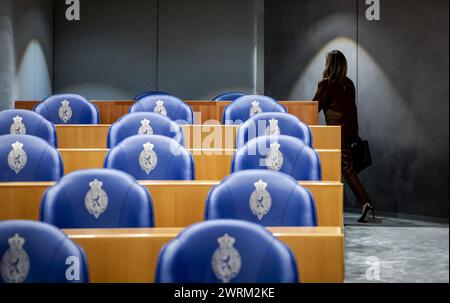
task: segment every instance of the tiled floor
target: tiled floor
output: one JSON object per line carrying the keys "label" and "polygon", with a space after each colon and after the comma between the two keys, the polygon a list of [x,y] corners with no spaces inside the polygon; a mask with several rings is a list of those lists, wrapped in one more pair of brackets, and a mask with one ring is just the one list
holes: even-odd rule
{"label": "tiled floor", "polygon": [[345,235],[346,282],[351,283],[384,282],[390,283],[403,282],[436,282],[449,283],[449,224],[442,224],[411,220],[382,217],[367,225],[362,225],[357,223],[358,214],[345,213]]}

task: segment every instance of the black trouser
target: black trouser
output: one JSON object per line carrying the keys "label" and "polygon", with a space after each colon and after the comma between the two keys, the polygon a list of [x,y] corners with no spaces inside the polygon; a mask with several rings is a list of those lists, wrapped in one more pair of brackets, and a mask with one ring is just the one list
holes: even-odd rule
{"label": "black trouser", "polygon": [[365,205],[366,203],[370,203],[372,202],[369,197],[366,191],[359,178],[357,173],[354,168],[351,149],[349,148],[348,144],[343,144],[342,151],[342,174],[348,185],[356,197],[361,206]]}

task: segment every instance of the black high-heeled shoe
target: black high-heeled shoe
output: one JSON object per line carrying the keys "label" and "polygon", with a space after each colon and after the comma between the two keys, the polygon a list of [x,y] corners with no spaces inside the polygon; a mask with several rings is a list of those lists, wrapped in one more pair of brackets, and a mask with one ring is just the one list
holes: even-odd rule
{"label": "black high-heeled shoe", "polygon": [[374,205],[373,205],[370,203],[366,203],[363,207],[362,215],[361,216],[358,220],[359,223],[366,223],[368,222],[368,218],[370,211],[372,214],[373,219],[375,219],[375,214]]}

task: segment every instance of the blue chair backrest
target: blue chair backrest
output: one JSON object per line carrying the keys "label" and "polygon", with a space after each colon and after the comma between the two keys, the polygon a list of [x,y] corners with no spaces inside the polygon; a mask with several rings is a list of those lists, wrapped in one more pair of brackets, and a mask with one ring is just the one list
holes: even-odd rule
{"label": "blue chair backrest", "polygon": [[172,120],[180,124],[193,124],[194,118],[192,108],[188,105],[182,100],[174,96],[166,95],[150,95],[142,98],[134,104],[132,106],[130,109],[130,113],[141,112],[154,112],[166,116]]}
{"label": "blue chair backrest", "polygon": [[297,283],[299,279],[295,260],[289,248],[261,226],[248,222],[236,220],[213,220],[187,227],[176,239],[165,246],[159,256],[156,274],[156,283]]}
{"label": "blue chair backrest", "polygon": [[287,112],[285,108],[275,100],[271,97],[255,95],[248,95],[239,98],[225,108],[222,121],[224,125],[235,124],[240,124],[246,121],[257,114],[269,112],[278,112],[285,113]]}
{"label": "blue chair backrest", "polygon": [[274,171],[279,171],[287,174],[300,181],[322,181],[321,164],[320,159],[317,153],[297,138],[282,135],[280,136],[263,136],[252,139],[246,144],[235,152],[232,162],[232,173],[239,171],[251,169],[266,169]]}
{"label": "blue chair backrest", "polygon": [[219,185],[211,189],[207,199],[205,216],[205,220],[228,219],[244,220],[266,226],[317,226],[317,217],[314,199],[309,191],[298,184],[296,180],[289,176],[283,173],[264,170],[247,170],[232,174],[224,179]]}
{"label": "blue chair backrest", "polygon": [[146,112],[139,112],[137,113],[127,114],[121,118],[111,126],[108,133],[107,146],[110,148],[117,146],[120,142],[129,137],[136,135],[162,135],[176,140],[179,144],[184,145],[184,141],[182,128],[179,125],[168,118],[159,114]]}
{"label": "blue chair backrest", "polygon": [[105,159],[105,168],[117,169],[128,173],[138,180],[195,180],[194,160],[190,152],[188,151],[175,140],[164,136],[156,135],[147,136],[143,135],[138,135],[126,139],[110,150]]}
{"label": "blue chair backrest", "polygon": [[262,113],[251,118],[239,127],[236,138],[236,149],[243,147],[249,140],[259,136],[272,135],[283,135],[295,137],[301,140],[310,147],[313,147],[313,142],[310,128],[296,117],[286,113]]}
{"label": "blue chair backrest", "polygon": [[23,135],[5,135],[0,137],[0,182],[26,182],[49,181],[56,181],[60,179],[64,172],[61,157],[58,151],[41,138],[33,136]]}
{"label": "blue chair backrest", "polygon": [[173,96],[170,94],[165,92],[159,91],[147,91],[149,92],[145,92],[141,93],[134,98],[134,100],[138,101],[143,98],[148,96],[157,95],[164,95]]}
{"label": "blue chair backrest", "polygon": [[44,223],[32,221],[2,221],[0,224],[0,250],[1,266],[0,283],[85,283],[89,282],[87,264],[85,255],[82,249],[68,238],[64,233],[55,227]]}
{"label": "blue chair backrest", "polygon": [[11,134],[16,135],[20,134],[25,135],[29,135],[39,137],[46,141],[55,148],[57,148],[57,137],[56,130],[53,124],[40,115],[35,112],[27,110],[7,110],[0,112],[0,136]]}
{"label": "blue chair backrest", "polygon": [[65,176],[55,185],[49,188],[45,193],[42,200],[40,214],[41,221],[51,224],[63,229],[84,228],[136,228],[153,227],[153,212],[152,201],[147,189],[138,184],[133,177],[120,171],[104,169],[78,171]]}
{"label": "blue chair backrest", "polygon": [[38,113],[51,122],[55,124],[99,124],[99,115],[98,108],[84,97],[73,94],[60,94],[48,97],[34,107],[34,111]]}
{"label": "blue chair backrest", "polygon": [[213,101],[234,101],[239,98],[247,95],[247,94],[239,92],[226,92],[228,93],[224,93],[214,98]]}

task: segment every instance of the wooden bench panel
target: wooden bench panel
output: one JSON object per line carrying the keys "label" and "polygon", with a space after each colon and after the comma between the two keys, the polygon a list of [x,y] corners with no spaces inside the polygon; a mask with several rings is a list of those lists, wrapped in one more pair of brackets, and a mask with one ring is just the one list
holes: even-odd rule
{"label": "wooden bench panel", "polygon": [[216,117],[216,112],[217,112],[216,108],[217,106],[216,101],[196,101],[192,100],[190,101],[186,101],[186,102],[192,109],[194,113],[194,121],[198,124],[203,124],[208,121],[218,120]]}
{"label": "wooden bench panel", "polygon": [[[165,229],[155,228],[157,229],[126,229],[114,230],[110,229],[90,230],[63,230],[69,237],[83,248],[87,256],[89,266],[90,280],[94,283],[149,283],[154,282],[157,262],[161,248],[176,237],[183,229]],[[276,237],[290,247],[296,260],[302,283],[342,283],[344,279],[344,240],[341,228],[280,228],[274,227],[268,229]]]}
{"label": "wooden bench panel", "polygon": [[[210,125],[183,125],[184,139],[186,148],[191,149],[209,148],[220,149],[231,149],[235,147],[235,143],[237,130],[238,126]],[[107,148],[107,136],[110,125],[56,125],[59,148]],[[310,126],[311,130],[315,149],[341,149],[341,128],[338,126]]]}
{"label": "wooden bench panel", "polygon": [[[147,188],[151,194],[154,206],[155,218],[155,226],[160,227],[185,227],[197,222],[203,221],[204,217],[205,204],[209,190],[220,181],[140,181],[139,183]],[[31,183],[0,183],[0,220],[38,220],[40,204],[44,192],[55,183],[49,182]],[[315,200],[318,216],[319,226],[343,226],[343,184],[336,182],[298,182],[304,187],[310,190]]]}
{"label": "wooden bench panel", "polygon": [[[196,180],[221,180],[230,174],[231,164],[234,150],[191,150],[194,157],[195,165],[195,170]],[[108,151],[107,149],[59,149],[63,160],[65,174],[82,169],[103,168],[105,157]],[[322,164],[322,173],[323,181],[341,181],[341,150],[317,150]]]}

